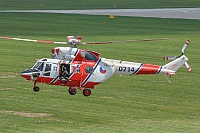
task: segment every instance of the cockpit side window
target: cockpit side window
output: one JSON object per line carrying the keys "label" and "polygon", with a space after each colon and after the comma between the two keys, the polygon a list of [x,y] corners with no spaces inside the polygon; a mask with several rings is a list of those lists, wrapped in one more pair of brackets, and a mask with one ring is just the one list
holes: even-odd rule
{"label": "cockpit side window", "polygon": [[44,71],[43,76],[50,76],[51,68],[52,64],[46,63]]}
{"label": "cockpit side window", "polygon": [[51,64],[49,64],[47,63],[45,68],[45,72],[50,71],[51,71]]}

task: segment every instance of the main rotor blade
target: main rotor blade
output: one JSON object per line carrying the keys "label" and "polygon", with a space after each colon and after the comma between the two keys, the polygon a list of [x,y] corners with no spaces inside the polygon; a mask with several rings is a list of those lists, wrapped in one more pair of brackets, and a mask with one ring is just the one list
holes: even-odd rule
{"label": "main rotor blade", "polygon": [[91,42],[81,43],[84,44],[104,44],[117,43],[130,42],[138,42],[149,41],[153,41],[164,40],[168,40],[168,38],[157,38],[153,39],[148,39],[134,40],[124,40],[114,41],[100,42]]}
{"label": "main rotor blade", "polygon": [[[136,42],[151,41],[166,40],[168,40],[168,38],[157,38],[153,39],[149,39],[133,40],[127,40],[115,41],[99,42],[81,42],[76,45],[94,44],[105,44],[116,43],[131,42]],[[0,39],[13,40],[23,41],[32,42],[36,42],[50,44],[71,44],[68,42],[58,42],[50,40],[40,40],[28,39],[16,38],[8,37],[0,36]]]}
{"label": "main rotor blade", "polygon": [[59,42],[48,40],[40,40],[28,39],[16,38],[8,37],[0,36],[0,39],[12,40],[23,41],[32,42],[36,42],[50,44],[69,44],[66,42]]}

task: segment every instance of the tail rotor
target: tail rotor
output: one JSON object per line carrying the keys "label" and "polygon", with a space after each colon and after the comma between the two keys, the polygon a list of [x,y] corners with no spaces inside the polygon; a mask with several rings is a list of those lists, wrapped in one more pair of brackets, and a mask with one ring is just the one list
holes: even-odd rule
{"label": "tail rotor", "polygon": [[173,60],[178,58],[183,55],[190,42],[190,40],[187,40],[183,46],[181,51],[181,55],[177,56],[166,56],[162,58],[165,60]]}
{"label": "tail rotor", "polygon": [[[190,40],[187,40],[183,46],[181,51],[181,55],[177,56],[166,56],[162,58],[165,60],[174,60],[181,57],[183,54],[184,56],[185,51],[190,43]],[[188,72],[192,72],[192,70],[188,63],[186,61],[184,64]]]}

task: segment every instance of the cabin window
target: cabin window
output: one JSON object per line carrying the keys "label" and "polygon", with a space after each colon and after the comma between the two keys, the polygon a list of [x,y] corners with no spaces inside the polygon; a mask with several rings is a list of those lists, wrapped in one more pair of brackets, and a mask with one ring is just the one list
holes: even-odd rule
{"label": "cabin window", "polygon": [[88,60],[96,61],[96,56],[93,55],[93,54],[86,52],[85,59]]}
{"label": "cabin window", "polygon": [[93,67],[87,66],[85,68],[85,72],[88,73],[92,74],[93,72]]}
{"label": "cabin window", "polygon": [[89,60],[96,61],[96,56],[92,54],[85,51],[82,51],[81,54],[82,57],[85,57],[86,60]]}

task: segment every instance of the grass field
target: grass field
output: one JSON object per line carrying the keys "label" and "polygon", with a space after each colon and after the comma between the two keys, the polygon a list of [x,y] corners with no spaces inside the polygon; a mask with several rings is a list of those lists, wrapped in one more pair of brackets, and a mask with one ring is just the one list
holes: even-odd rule
{"label": "grass field", "polygon": [[7,36],[25,38],[62,41],[65,41],[67,35],[82,35],[85,42],[90,41],[105,41],[135,39],[158,38],[170,38],[170,40],[150,42],[140,42],[108,44],[102,45],[89,45],[81,46],[78,48],[94,50],[101,53],[101,57],[123,60],[156,64],[163,65],[167,63],[162,60],[162,57],[166,55],[179,55],[182,47],[187,38],[192,41],[186,52],[186,56],[190,59],[188,62],[193,69],[193,73],[188,73],[184,67],[179,70],[176,75],[172,77],[171,83],[168,83],[163,75],[135,76],[114,76],[105,82],[95,87],[90,97],[84,97],[80,91],[74,96],[68,95],[68,88],[64,87],[39,84],[41,91],[37,93],[32,91],[33,82],[26,82],[19,76],[20,72],[30,67],[35,63],[35,59],[46,57],[51,57],[51,48],[59,45],[50,45],[38,43],[33,43],[8,40],[0,40],[0,61],[1,59],[0,71],[0,132],[49,132],[60,132],[75,133],[81,132],[86,133],[93,132],[97,133],[136,132],[200,132],[200,83],[199,74],[200,76],[199,59],[200,25],[199,20],[165,19],[151,18],[117,17],[114,19],[110,19],[106,16],[71,15],[63,14],[23,13],[0,13],[0,36]]}

